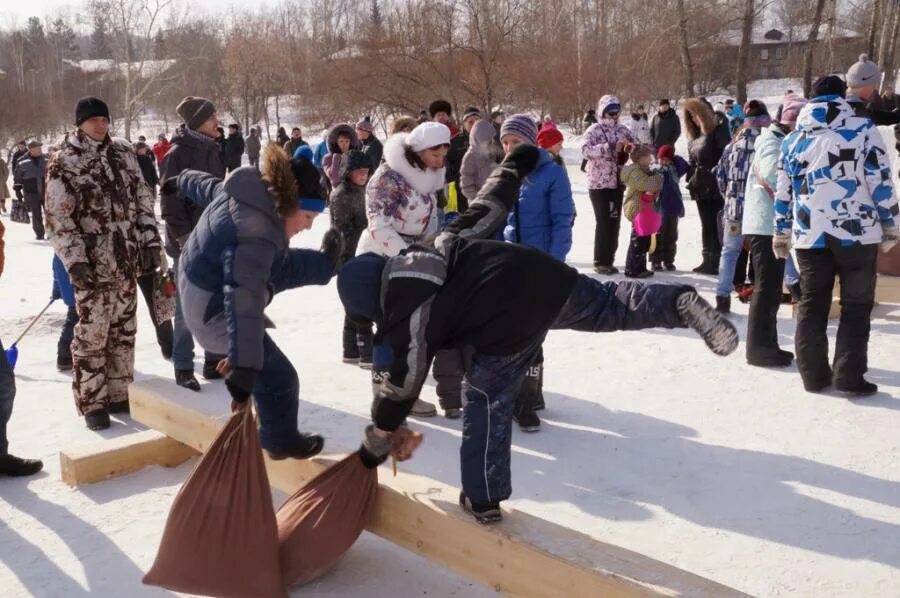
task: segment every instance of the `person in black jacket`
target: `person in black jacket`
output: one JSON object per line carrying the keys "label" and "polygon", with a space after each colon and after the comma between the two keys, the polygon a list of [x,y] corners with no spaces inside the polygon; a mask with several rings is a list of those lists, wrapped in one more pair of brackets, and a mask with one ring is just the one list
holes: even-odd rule
{"label": "person in black jacket", "polygon": [[676,111],[671,109],[669,99],[662,99],[659,103],[658,111],[653,117],[651,122],[650,129],[651,144],[657,149],[665,145],[669,145],[674,146],[681,134],[681,125],[680,120]]}
{"label": "person in black jacket", "polygon": [[877,88],[880,84],[882,79],[882,74],[876,63],[872,62],[866,54],[859,55],[859,61],[850,67],[846,75],[846,82],[847,86],[846,99],[857,116],[871,119],[876,126],[896,125],[900,123],[900,110],[887,110],[884,102],[878,93]]}
{"label": "person in black jacket", "polygon": [[436,240],[436,250],[415,245],[392,259],[366,253],[346,263],[338,278],[338,291],[345,308],[357,320],[377,323],[378,360],[387,357],[389,374],[374,388],[373,423],[366,430],[359,456],[371,468],[384,461],[391,449],[391,435],[404,423],[422,387],[437,349],[467,346],[475,350],[466,375],[461,457],[462,477],[461,506],[484,524],[502,519],[499,504],[511,495],[510,457],[512,412],[518,388],[550,328],[598,332],[651,328],[694,328],[716,354],[727,355],[735,350],[739,341],[736,330],[689,286],[600,281],[580,273],[545,253],[523,245],[487,240],[503,222],[518,196],[520,180],[535,168],[540,154],[534,146],[521,145],[495,170],[468,210]]}
{"label": "person in black jacket", "polygon": [[154,158],[152,153],[146,143],[138,142],[135,146],[138,162],[144,179],[153,192],[153,196],[156,197],[156,187],[159,181]]}
{"label": "person in black jacket", "polygon": [[[213,103],[204,98],[187,96],[175,110],[184,121],[185,127],[172,138],[172,146],[160,164],[161,214],[166,224],[166,252],[173,260],[172,270],[176,277],[181,250],[200,218],[204,208],[189,203],[178,191],[174,181],[183,170],[198,170],[220,178],[225,177],[225,168],[221,158],[219,143],[219,123]],[[173,323],[174,331],[172,358],[175,371],[175,380],[178,385],[199,392],[200,386],[194,374],[194,341],[184,321],[180,299],[176,294],[176,311]],[[206,353],[202,376],[208,380],[218,379],[222,377],[215,369],[222,356]]]}
{"label": "person in black jacket", "polygon": [[233,123],[228,126],[228,135],[223,141],[223,161],[227,173],[240,168],[245,146],[245,142],[238,125]]}
{"label": "person in black jacket", "polygon": [[[697,273],[712,275],[717,275],[722,246],[718,231],[718,213],[724,208],[724,200],[720,195],[714,171],[725,148],[720,138],[721,126],[708,103],[699,98],[689,98],[684,105],[684,120],[689,142],[689,169],[687,177],[687,186],[692,199],[696,202],[701,221],[702,247],[702,263],[692,270]],[[725,132],[727,137],[727,122]]]}
{"label": "person in black jacket", "polygon": [[361,145],[360,150],[369,158],[371,166],[370,171],[370,176],[379,167],[382,161],[383,151],[383,145],[374,134],[374,127],[369,116],[366,116],[355,124],[356,133]]}

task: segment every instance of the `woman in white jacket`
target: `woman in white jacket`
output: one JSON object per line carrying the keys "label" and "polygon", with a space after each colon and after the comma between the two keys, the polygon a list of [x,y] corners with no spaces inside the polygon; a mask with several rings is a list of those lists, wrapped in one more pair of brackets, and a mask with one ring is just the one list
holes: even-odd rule
{"label": "woman in white jacket", "polygon": [[[357,255],[371,252],[390,257],[395,256],[412,244],[424,242],[440,233],[441,218],[438,195],[445,183],[445,160],[450,141],[450,131],[445,125],[434,122],[424,122],[408,133],[397,133],[388,139],[384,147],[384,161],[371,178],[366,189],[366,212],[368,224],[359,241]],[[373,383],[379,383],[391,360],[390,350],[385,342],[373,348]],[[422,417],[431,417],[437,414],[434,404],[418,399],[410,413]]]}

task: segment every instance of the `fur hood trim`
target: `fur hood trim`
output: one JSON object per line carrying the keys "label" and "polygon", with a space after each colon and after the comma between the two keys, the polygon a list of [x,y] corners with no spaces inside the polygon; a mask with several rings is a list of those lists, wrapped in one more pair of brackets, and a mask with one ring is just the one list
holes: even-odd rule
{"label": "fur hood trim", "polygon": [[446,167],[436,170],[423,170],[409,163],[405,156],[407,133],[397,133],[389,138],[384,145],[384,159],[389,168],[402,176],[411,187],[416,191],[423,194],[430,194],[444,188]]}

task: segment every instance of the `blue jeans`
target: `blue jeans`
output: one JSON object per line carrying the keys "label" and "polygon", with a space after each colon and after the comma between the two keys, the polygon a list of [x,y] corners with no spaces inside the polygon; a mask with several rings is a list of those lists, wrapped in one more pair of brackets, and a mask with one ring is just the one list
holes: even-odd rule
{"label": "blue jeans", "polygon": [[[190,331],[187,326],[184,319],[179,291],[175,297],[176,302],[173,323],[173,333],[172,360],[175,370],[194,370],[194,341]],[[174,279],[178,280],[178,258],[173,258],[173,262],[171,267]]]}
{"label": "blue jeans", "polygon": [[0,340],[0,455],[4,455],[8,453],[7,425],[10,418],[16,393],[15,376],[6,356],[5,350]]}
{"label": "blue jeans", "polygon": [[734,289],[734,283],[733,281],[737,262],[743,248],[744,236],[739,232],[735,233],[730,230],[729,222],[725,222],[723,237],[723,246],[719,264],[718,284],[716,291],[716,295],[720,297],[728,297]]}
{"label": "blue jeans", "polygon": [[800,275],[795,263],[791,254],[790,253],[785,261],[784,276],[783,280],[785,285],[789,287],[800,282]]}
{"label": "blue jeans", "polygon": [[297,428],[297,422],[299,398],[299,381],[298,374],[288,358],[280,350],[268,334],[263,337],[263,365],[257,376],[253,389],[253,395],[256,402],[259,418],[261,444],[266,450],[276,452],[294,448],[302,441]]}

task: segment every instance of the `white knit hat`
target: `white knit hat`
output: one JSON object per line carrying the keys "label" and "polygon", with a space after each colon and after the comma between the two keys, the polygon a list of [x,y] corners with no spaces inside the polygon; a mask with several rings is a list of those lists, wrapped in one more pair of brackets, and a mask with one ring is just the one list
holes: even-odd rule
{"label": "white knit hat", "polygon": [[417,152],[434,147],[450,143],[450,131],[448,127],[438,122],[429,121],[420,124],[413,129],[406,139],[406,143],[413,151]]}

